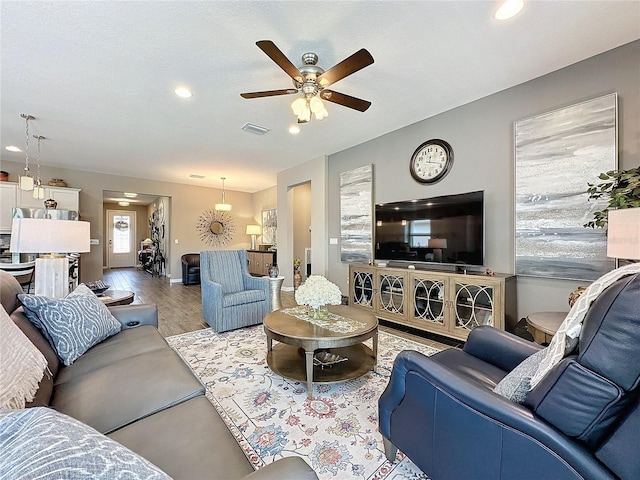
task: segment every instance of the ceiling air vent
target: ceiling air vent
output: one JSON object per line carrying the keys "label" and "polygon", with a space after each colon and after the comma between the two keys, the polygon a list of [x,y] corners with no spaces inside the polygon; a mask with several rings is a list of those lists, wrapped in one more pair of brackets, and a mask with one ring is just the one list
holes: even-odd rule
{"label": "ceiling air vent", "polygon": [[205,177],[204,175],[194,174],[190,174],[189,177],[195,179],[204,179]]}
{"label": "ceiling air vent", "polygon": [[267,133],[269,129],[261,126],[250,123],[246,123],[242,126],[242,130],[259,135],[263,135]]}

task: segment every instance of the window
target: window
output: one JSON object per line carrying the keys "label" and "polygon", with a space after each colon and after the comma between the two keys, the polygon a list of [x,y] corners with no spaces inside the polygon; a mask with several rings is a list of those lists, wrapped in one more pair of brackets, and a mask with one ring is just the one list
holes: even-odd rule
{"label": "window", "polygon": [[409,222],[409,233],[408,231],[409,239],[409,243],[410,247],[427,247],[428,241],[431,236],[431,220],[415,220]]}

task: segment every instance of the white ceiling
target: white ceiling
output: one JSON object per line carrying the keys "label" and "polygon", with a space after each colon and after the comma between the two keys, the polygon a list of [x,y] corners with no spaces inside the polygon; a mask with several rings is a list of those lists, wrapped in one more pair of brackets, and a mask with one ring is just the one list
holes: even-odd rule
{"label": "white ceiling", "polygon": [[[322,155],[332,154],[452,108],[518,84],[640,38],[640,1],[528,1],[521,15],[504,23],[492,19],[498,1],[288,2],[284,1],[204,2],[161,1],[1,2],[1,144],[24,146],[24,122],[19,115],[24,112],[38,117],[31,125],[32,132],[47,137],[42,146],[42,164],[61,167],[221,188],[221,176],[226,176],[226,189],[253,192],[275,185],[277,172]],[[286,131],[296,120],[289,106],[295,95],[246,100],[239,93],[292,87],[291,79],[254,44],[257,40],[271,39],[296,66],[303,52],[316,52],[325,70],[362,48],[369,49],[376,63],[332,85],[334,90],[373,102],[370,109],[362,113],[328,102],[329,118],[304,125],[296,137]],[[262,137],[240,130],[247,121],[271,129]],[[172,90],[181,83],[194,91],[191,100],[179,99]],[[2,151],[2,159],[23,162],[25,154]],[[204,180],[189,179],[190,174],[204,174]]]}

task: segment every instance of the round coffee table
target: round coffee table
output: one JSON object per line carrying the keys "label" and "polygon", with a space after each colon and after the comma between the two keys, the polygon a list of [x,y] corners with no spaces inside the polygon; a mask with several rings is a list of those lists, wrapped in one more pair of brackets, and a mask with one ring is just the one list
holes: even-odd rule
{"label": "round coffee table", "polygon": [[97,297],[106,305],[109,306],[126,305],[131,304],[134,300],[134,292],[123,290],[118,290],[108,289],[102,294]]}
{"label": "round coffee table", "polygon": [[[345,306],[330,306],[328,311],[359,323],[359,327],[347,332],[341,332],[330,329],[330,321],[328,322],[329,328],[324,328],[313,323],[285,313],[291,309],[280,310],[269,313],[264,320],[264,328],[267,338],[267,364],[277,374],[307,383],[307,398],[313,398],[313,383],[331,383],[359,377],[371,370],[376,365],[378,334],[378,320],[372,313],[356,308]],[[319,350],[324,350],[345,360],[331,365],[314,365],[314,353]],[[373,350],[362,343],[369,338],[373,338]],[[281,342],[274,346],[273,341]]]}

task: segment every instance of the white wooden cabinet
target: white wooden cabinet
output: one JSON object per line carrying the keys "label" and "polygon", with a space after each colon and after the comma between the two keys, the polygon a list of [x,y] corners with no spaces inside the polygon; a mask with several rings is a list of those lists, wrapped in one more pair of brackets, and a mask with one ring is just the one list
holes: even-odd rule
{"label": "white wooden cabinet", "polygon": [[17,184],[8,182],[0,182],[0,233],[11,233],[12,215],[12,210],[16,207],[17,195]]}
{"label": "white wooden cabinet", "polygon": [[24,191],[19,189],[17,183],[11,182],[0,182],[0,233],[11,233],[12,213],[13,208],[31,208],[44,209],[44,200],[51,198],[58,202],[57,209],[66,210],[79,211],[79,195],[80,189],[63,187],[45,186],[45,199],[34,199],[32,191]]}

